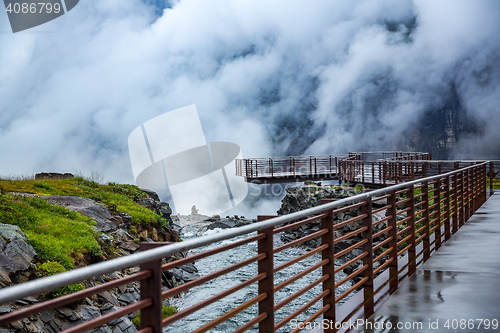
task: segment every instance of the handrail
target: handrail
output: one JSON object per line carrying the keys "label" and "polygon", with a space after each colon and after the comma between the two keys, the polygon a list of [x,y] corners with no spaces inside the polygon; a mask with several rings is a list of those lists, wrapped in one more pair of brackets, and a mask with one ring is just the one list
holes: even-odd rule
{"label": "handrail", "polygon": [[165,257],[216,242],[221,241],[290,222],[331,209],[391,191],[401,189],[413,184],[418,184],[425,181],[431,181],[446,176],[450,176],[472,168],[479,165],[487,165],[488,161],[443,174],[403,183],[342,199],[329,203],[268,220],[241,227],[223,231],[216,234],[209,235],[149,250],[148,251],[114,259],[51,276],[39,279],[3,289],[0,294],[0,304],[6,303],[32,295],[36,295],[84,280],[103,275]]}

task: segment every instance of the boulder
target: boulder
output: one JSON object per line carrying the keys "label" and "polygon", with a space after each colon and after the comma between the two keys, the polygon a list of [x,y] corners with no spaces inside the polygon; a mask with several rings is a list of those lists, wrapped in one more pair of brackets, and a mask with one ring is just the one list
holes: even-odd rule
{"label": "boulder", "polygon": [[154,200],[159,202],[160,200],[160,199],[157,193],[153,191],[148,189],[140,188],[140,190],[141,190],[148,195],[148,197],[152,198]]}
{"label": "boulder", "polygon": [[171,217],[172,211],[168,203],[162,202],[156,192],[146,189],[141,189],[145,194],[146,192],[147,197],[143,197],[136,200],[136,202],[150,210],[155,212],[164,218],[169,222],[171,221]]}
{"label": "boulder", "polygon": [[118,221],[113,217],[112,213],[106,205],[87,198],[75,196],[41,196],[41,198],[55,205],[59,205],[88,217],[93,218],[97,223],[94,229],[98,232],[111,232],[117,230],[118,226],[116,222],[122,222],[122,220]]}
{"label": "boulder", "polygon": [[26,235],[21,230],[19,227],[14,225],[0,224],[0,284],[7,284],[12,283],[10,276],[16,273],[30,268],[32,260],[36,254],[36,253],[32,246],[28,244]]}
{"label": "boulder", "polygon": [[[321,185],[321,183],[307,182],[303,185],[287,188],[285,197],[283,198],[281,206],[277,213],[281,215],[289,214],[309,208],[320,205],[321,199],[335,199],[337,200],[364,193],[349,187]],[[280,235],[283,242],[289,242],[306,236],[319,230],[320,220],[286,231]],[[355,208],[344,212],[334,215],[334,224],[342,222],[357,216],[361,213],[361,208]],[[357,221],[346,225],[337,230],[335,236],[340,237],[348,233],[358,229],[362,226],[362,220]],[[335,247],[337,251],[342,250],[353,244],[359,239],[360,235],[336,244]],[[304,242],[303,245],[310,248],[315,248],[320,245],[318,239],[314,239],[309,241]],[[379,220],[385,216],[385,211],[373,214],[373,221]],[[382,223],[374,226],[374,233],[385,228],[386,223]],[[379,237],[384,239],[385,234]]]}
{"label": "boulder", "polygon": [[55,179],[67,179],[74,178],[74,175],[70,173],[37,173],[39,174],[35,174],[35,180]]}

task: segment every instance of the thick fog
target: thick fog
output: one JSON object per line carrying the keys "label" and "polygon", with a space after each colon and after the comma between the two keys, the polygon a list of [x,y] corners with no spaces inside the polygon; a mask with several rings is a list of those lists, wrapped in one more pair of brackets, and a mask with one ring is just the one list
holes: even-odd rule
{"label": "thick fog", "polygon": [[105,181],[134,182],[126,140],[132,130],[151,118],[187,105],[196,104],[207,141],[225,141],[239,144],[245,158],[295,154],[326,154],[362,150],[429,150],[444,158],[500,158],[500,1],[367,0],[363,1],[224,1],[182,0],[173,2],[129,0],[82,1],[71,12],[51,22],[24,32],[12,34],[5,11],[0,14],[0,175],[28,175],[38,172],[69,172],[86,175],[97,174]]}

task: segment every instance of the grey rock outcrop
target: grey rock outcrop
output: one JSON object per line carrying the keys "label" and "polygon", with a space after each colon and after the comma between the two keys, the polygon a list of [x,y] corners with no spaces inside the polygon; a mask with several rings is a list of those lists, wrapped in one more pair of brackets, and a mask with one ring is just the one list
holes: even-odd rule
{"label": "grey rock outcrop", "polygon": [[26,235],[21,230],[19,227],[14,225],[0,224],[0,286],[12,283],[11,276],[21,271],[28,269],[31,265],[31,261],[36,254],[36,253],[32,246],[28,244]]}
{"label": "grey rock outcrop", "polygon": [[74,178],[74,175],[70,173],[39,173],[35,175],[35,180],[54,179],[67,179]]}
{"label": "grey rock outcrop", "polygon": [[59,205],[88,217],[95,219],[97,223],[95,230],[99,232],[111,232],[117,230],[122,219],[117,220],[118,216],[113,216],[111,212],[106,205],[87,198],[75,196],[41,196],[41,198],[54,205]]}
{"label": "grey rock outcrop", "polygon": [[168,203],[161,202],[159,197],[156,192],[148,189],[141,189],[148,197],[138,199],[137,202],[143,206],[155,212],[161,216],[166,219],[167,222],[171,222],[171,217],[172,211]]}
{"label": "grey rock outcrop", "polygon": [[[281,206],[277,213],[283,215],[299,211],[312,207],[320,205],[321,199],[333,199],[337,200],[363,193],[362,191],[358,191],[353,188],[336,186],[322,186],[321,183],[307,182],[303,185],[287,188],[286,193]],[[289,242],[306,236],[312,233],[320,230],[320,220],[283,232],[280,239],[284,242]],[[357,216],[361,213],[361,208],[354,208],[342,213],[334,214],[334,224],[342,222]],[[342,227],[335,231],[335,236],[340,237],[361,227],[362,222],[360,220]],[[336,244],[336,250],[340,251],[360,240],[357,236]],[[319,244],[319,239],[314,239],[303,243],[305,247],[316,248]],[[385,224],[383,223],[374,227],[375,232],[383,229]],[[378,213],[373,216],[374,220],[380,219],[385,213]]]}

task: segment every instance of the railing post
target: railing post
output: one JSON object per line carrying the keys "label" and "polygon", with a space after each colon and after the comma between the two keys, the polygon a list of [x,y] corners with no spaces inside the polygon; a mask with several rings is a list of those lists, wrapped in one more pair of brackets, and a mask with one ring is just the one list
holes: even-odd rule
{"label": "railing post", "polygon": [[397,213],[396,204],[396,192],[397,191],[393,190],[388,193],[390,196],[387,200],[387,204],[391,206],[388,210],[387,214],[392,217],[388,220],[388,227],[393,227],[388,231],[388,236],[393,238],[388,244],[388,246],[393,248],[389,255],[392,261],[389,265],[390,283],[390,289],[389,291],[391,294],[397,290],[399,282],[398,261],[398,253],[397,218],[396,211]]}
{"label": "railing post", "polygon": [[363,284],[364,300],[364,312],[365,318],[369,318],[373,314],[374,310],[374,297],[373,276],[374,278],[373,269],[373,244],[372,199],[371,197],[366,198],[367,204],[363,206],[362,214],[368,214],[362,221],[362,226],[368,228],[362,234],[362,239],[367,241],[363,246],[363,252],[366,252],[368,254],[362,259],[363,263],[363,266],[368,265],[368,268],[363,272],[363,276],[368,278],[366,282]]}
{"label": "railing post", "polygon": [[435,184],[433,196],[437,196],[436,200],[435,198],[435,203],[437,203],[436,209],[434,210],[438,212],[435,214],[435,218],[437,218],[435,225],[439,226],[435,229],[435,250],[442,246],[441,245],[442,240],[441,225],[441,179],[440,177]]}
{"label": "railing post", "polygon": [[472,200],[471,215],[473,215],[477,209],[478,199],[477,201],[478,183],[479,179],[477,171],[478,171],[478,167],[474,167],[472,170]]}
{"label": "railing post", "polygon": [[[485,202],[487,197],[486,190],[486,177],[488,177],[487,173],[486,172],[486,163],[484,166],[484,192],[483,197],[484,195],[483,202]],[[492,193],[491,193],[493,189],[493,185],[492,178],[490,178],[490,192],[492,196],[494,194]],[[494,162],[490,162],[490,171],[493,176],[493,169],[491,166],[491,164]]]}
{"label": "railing post", "polygon": [[387,163],[385,160],[383,163],[383,182],[384,186],[386,184],[387,172]]}
{"label": "railing post", "polygon": [[452,233],[456,233],[458,229],[459,221],[459,210],[458,212],[459,207],[458,186],[458,173],[456,173],[452,176],[453,188],[453,224]]}
{"label": "railing post", "polygon": [[494,176],[494,162],[490,161],[489,167],[489,171],[490,189],[490,196],[494,194],[493,184]]}
{"label": "railing post", "polygon": [[[258,286],[258,294],[267,293],[267,297],[263,300],[259,302],[258,308],[259,314],[267,313],[267,317],[259,323],[259,333],[273,333],[275,324],[274,321],[274,276],[273,269],[274,271],[273,238],[273,227],[260,230],[258,234],[266,234],[265,238],[258,241],[258,254],[266,253],[266,258],[258,261],[258,274],[266,273],[267,277],[259,281]],[[273,216],[258,216],[257,219],[259,222],[275,217]]]}
{"label": "railing post", "polygon": [[450,208],[450,187],[449,176],[445,177],[444,186],[445,191],[443,195],[443,197],[445,208],[444,212],[445,230],[445,241],[449,240],[450,236],[451,236],[450,231],[450,227],[451,221],[450,210],[453,208]]}
{"label": "railing post", "polygon": [[[141,281],[140,288],[140,296],[142,300],[149,298],[152,298],[152,306],[142,309],[140,314],[141,322],[141,329],[152,327],[152,333],[162,333],[162,300],[161,296],[162,290],[162,282],[161,259],[156,260],[140,264],[140,270],[142,271],[151,270],[152,274],[150,278]],[[144,251],[166,244],[160,244],[141,242],[140,245],[140,251]]]}
{"label": "railing post", "polygon": [[464,207],[465,201],[465,172],[463,171],[461,172],[460,173],[460,190],[461,188],[460,195],[460,199],[459,222],[458,228],[459,228],[464,224],[465,218],[464,214],[465,210],[465,205]]}
{"label": "railing post", "polygon": [[407,204],[410,209],[407,213],[409,218],[407,224],[410,227],[408,232],[412,237],[408,240],[411,244],[408,250],[408,265],[409,263],[408,271],[409,275],[413,274],[416,270],[416,246],[415,211],[414,189],[414,185],[412,184],[408,186],[407,198],[410,199]]}
{"label": "railing post", "polygon": [[372,161],[371,163],[372,165],[372,184],[375,184],[375,162]]}
{"label": "railing post", "polygon": [[[323,315],[323,319],[331,323],[336,323],[335,294],[335,279],[334,252],[335,254],[334,245],[333,216],[332,210],[330,210],[327,216],[321,220],[321,229],[328,229],[328,233],[321,235],[321,240],[322,244],[329,244],[328,248],[322,251],[322,260],[329,259],[328,263],[322,267],[322,275],[324,276],[328,274],[329,278],[323,282],[323,291],[330,290],[330,293],[323,298],[323,306],[331,305],[330,307]],[[334,325],[328,325],[328,328],[324,329],[324,333],[335,333]],[[324,204],[332,200],[323,200],[319,203]]]}
{"label": "railing post", "polygon": [[422,194],[423,192],[422,200],[424,200],[424,204],[422,205],[424,210],[423,214],[424,219],[423,223],[425,227],[423,230],[424,236],[422,240],[423,240],[424,255],[424,261],[425,261],[430,258],[430,228],[429,221],[430,223],[429,212],[429,202],[428,187],[428,183],[426,180],[424,183],[423,181]]}
{"label": "railing post", "polygon": [[467,169],[466,172],[465,187],[466,185],[465,198],[465,217],[463,223],[464,223],[469,219],[470,215],[471,195],[471,189],[470,191],[471,185],[471,174],[470,169]]}
{"label": "railing post", "polygon": [[478,166],[474,169],[476,169],[475,173],[476,175],[475,196],[475,207],[474,212],[478,211],[477,210],[480,206],[481,187],[482,183],[482,166]]}
{"label": "railing post", "polygon": [[482,190],[484,183],[483,165],[477,167],[477,175],[476,173],[477,179],[477,195],[476,206],[477,204],[476,210],[479,209],[482,204],[482,195],[483,191]]}
{"label": "railing post", "polygon": [[483,203],[483,195],[484,191],[483,191],[485,184],[484,182],[485,180],[484,165],[483,165],[478,168],[478,196],[477,205],[478,203],[477,209],[479,209]]}

